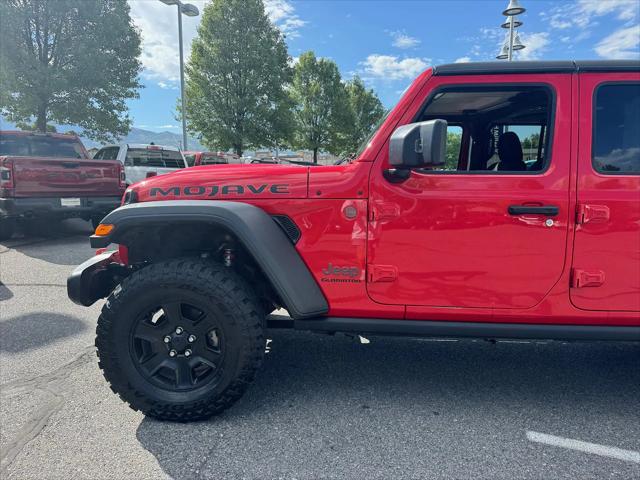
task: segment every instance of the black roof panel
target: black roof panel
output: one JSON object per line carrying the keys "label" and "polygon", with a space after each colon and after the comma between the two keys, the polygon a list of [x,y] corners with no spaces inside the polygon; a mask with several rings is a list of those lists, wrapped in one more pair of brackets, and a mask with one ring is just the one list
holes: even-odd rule
{"label": "black roof panel", "polygon": [[640,71],[640,61],[632,60],[587,60],[585,61],[519,61],[509,62],[503,61],[458,63],[441,65],[433,68],[433,74],[437,76],[446,75],[504,74],[549,73],[566,73],[588,71],[592,72],[635,71]]}

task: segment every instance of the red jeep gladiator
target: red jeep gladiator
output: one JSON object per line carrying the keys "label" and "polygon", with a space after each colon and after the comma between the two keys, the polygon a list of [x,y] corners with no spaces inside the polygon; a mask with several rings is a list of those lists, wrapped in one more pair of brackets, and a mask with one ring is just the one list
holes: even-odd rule
{"label": "red jeep gladiator", "polygon": [[[192,168],[141,182],[126,190],[122,206],[107,216],[90,239],[95,249],[117,243],[118,249],[99,254],[78,267],[68,279],[68,295],[77,304],[88,305],[108,296],[98,321],[96,343],[100,366],[113,390],[134,408],[157,418],[184,421],[206,418],[232,405],[243,394],[261,363],[265,348],[265,327],[279,326],[310,331],[425,336],[581,340],[640,341],[640,61],[556,61],[552,62],[474,63],[437,66],[420,75],[350,163],[332,166],[235,165]],[[291,317],[268,316],[277,306],[285,308]]]}
{"label": "red jeep gladiator", "polygon": [[66,134],[43,134],[19,131],[0,131],[0,241],[12,237],[17,220],[25,220],[35,225],[43,219],[80,217],[98,224],[104,215],[119,206],[125,186],[122,166],[118,161],[91,160],[78,136]]}

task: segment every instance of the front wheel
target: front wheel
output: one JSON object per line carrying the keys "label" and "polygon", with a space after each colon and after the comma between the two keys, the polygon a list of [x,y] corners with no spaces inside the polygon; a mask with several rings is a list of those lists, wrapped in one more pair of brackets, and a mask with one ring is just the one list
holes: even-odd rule
{"label": "front wheel", "polygon": [[196,259],[177,259],[150,265],[132,274],[109,296],[98,321],[96,341],[99,365],[112,389],[134,409],[160,419],[178,421],[191,421],[204,419],[221,412],[232,405],[242,396],[262,362],[265,344],[263,328],[264,315],[259,300],[244,280],[229,269],[217,264]]}

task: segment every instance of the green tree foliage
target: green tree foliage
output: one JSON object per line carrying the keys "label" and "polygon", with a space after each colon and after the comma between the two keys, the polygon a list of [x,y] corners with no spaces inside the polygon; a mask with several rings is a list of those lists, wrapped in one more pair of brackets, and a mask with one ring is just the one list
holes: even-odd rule
{"label": "green tree foliage", "polygon": [[341,155],[347,157],[354,155],[365,141],[369,138],[372,130],[378,123],[384,115],[385,111],[381,102],[375,92],[371,89],[367,90],[361,79],[356,75],[351,81],[347,82],[345,88],[348,101],[349,113],[349,120],[342,130],[338,135],[341,148]]}
{"label": "green tree foliage", "polygon": [[534,148],[537,149],[539,144],[540,138],[540,134],[538,133],[534,133],[522,140],[522,145],[523,149],[530,149]]}
{"label": "green tree foliage", "polygon": [[306,52],[301,55],[294,69],[293,81],[290,91],[294,105],[295,132],[293,145],[297,148],[313,150],[314,163],[317,163],[318,153],[320,149],[328,151],[335,154],[339,153],[343,135],[349,122],[352,121],[345,88],[341,81],[340,73],[336,64],[331,60],[320,58],[316,58],[313,52]]}
{"label": "green tree foliage", "polygon": [[446,155],[445,164],[442,170],[457,170],[459,158],[459,154],[461,147],[462,133],[458,131],[454,130],[454,131],[447,131],[446,151]]}
{"label": "green tree foliage", "polygon": [[288,64],[289,58],[282,34],[268,19],[261,0],[215,0],[205,7],[197,35],[192,44],[191,58],[187,68],[186,92],[187,96],[187,119],[191,132],[198,133],[208,148],[232,149],[240,156],[247,147],[271,146],[284,143],[291,134],[290,108],[284,86],[290,81],[291,70]]}
{"label": "green tree foliage", "polygon": [[29,123],[34,117],[36,129],[41,132],[47,131],[47,122],[80,125],[84,130],[83,134],[98,140],[108,140],[129,132],[131,122],[127,114],[126,99],[137,98],[140,47],[140,37],[129,16],[129,6],[126,0],[1,0],[0,5],[0,109],[12,121]]}

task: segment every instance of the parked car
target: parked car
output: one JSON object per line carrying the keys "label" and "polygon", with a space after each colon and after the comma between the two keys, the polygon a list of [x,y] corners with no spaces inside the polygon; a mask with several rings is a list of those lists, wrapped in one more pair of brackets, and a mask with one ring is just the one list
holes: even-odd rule
{"label": "parked car", "polygon": [[[118,244],[118,251],[100,254],[77,268],[68,280],[68,294],[76,303],[87,305],[108,296],[98,321],[96,344],[102,370],[112,389],[134,408],[156,418],[181,421],[201,419],[219,413],[239,399],[263,361],[266,326],[332,333],[492,338],[640,341],[640,61],[522,62],[455,63],[428,69],[416,79],[352,162],[328,166],[246,165],[194,170],[152,179],[127,189],[122,207],[109,214],[91,243],[96,249]],[[540,135],[535,164],[523,162],[523,135]],[[285,307],[291,318],[266,316],[276,307]],[[455,149],[447,148],[448,137],[460,136]]]}
{"label": "parked car", "polygon": [[125,188],[123,166],[115,161],[97,161],[90,158],[80,139],[76,135],[62,134],[43,134],[19,131],[0,131],[0,239],[7,239],[12,236],[18,221],[23,221],[36,226],[40,223],[65,218],[77,217],[99,223],[103,216],[118,206]]}
{"label": "parked car", "polygon": [[100,149],[93,158],[99,160],[118,160],[124,167],[127,186],[153,176],[170,173],[179,169],[186,168],[187,164],[181,151],[176,147],[151,144],[123,144],[121,145],[108,145]]}
{"label": "parked car", "polygon": [[184,154],[185,159],[189,167],[203,165],[241,163],[240,158],[236,155],[223,152],[192,151],[185,151]]}

